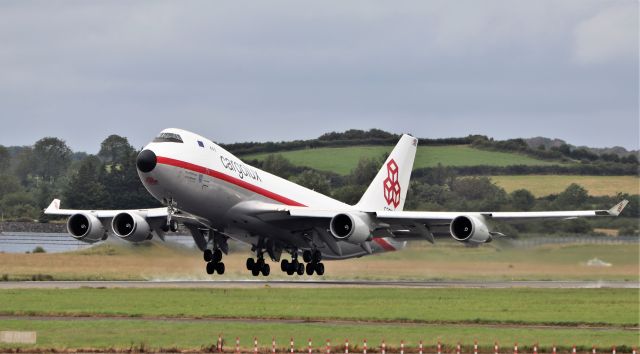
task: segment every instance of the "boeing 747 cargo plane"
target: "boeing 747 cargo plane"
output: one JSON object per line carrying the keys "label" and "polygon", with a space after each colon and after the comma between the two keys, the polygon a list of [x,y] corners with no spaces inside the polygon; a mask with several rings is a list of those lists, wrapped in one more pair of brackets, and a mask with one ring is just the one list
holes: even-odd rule
{"label": "boeing 747 cargo plane", "polygon": [[[270,274],[270,266],[265,257],[281,264],[281,270],[289,274],[324,274],[323,260],[345,259],[402,249],[410,239],[434,242],[434,235],[449,235],[459,242],[479,244],[488,242],[502,234],[491,231],[488,222],[494,220],[513,222],[544,219],[571,219],[581,217],[618,216],[627,203],[626,199],[609,210],[528,212],[449,212],[403,211],[418,140],[410,135],[403,135],[364,194],[356,205],[349,205],[246,164],[213,142],[199,135],[181,129],[165,129],[139,153],[136,163],[140,179],[148,191],[166,207],[135,210],[72,210],[60,208],[60,200],[54,200],[44,212],[50,215],[67,215],[67,231],[76,239],[90,243],[105,240],[109,234],[131,242],[142,242],[156,236],[162,239],[169,230],[176,231],[179,222],[189,229],[197,245],[202,251],[208,274],[224,274],[223,254],[228,254],[228,242],[230,238],[250,244],[256,257],[247,258],[246,267],[254,276]],[[282,256],[289,253],[290,259]]]}

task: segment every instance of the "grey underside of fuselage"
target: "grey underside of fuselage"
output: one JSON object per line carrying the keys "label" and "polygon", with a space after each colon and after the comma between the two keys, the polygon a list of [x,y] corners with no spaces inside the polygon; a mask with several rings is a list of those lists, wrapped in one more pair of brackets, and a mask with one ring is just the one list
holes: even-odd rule
{"label": "grey underside of fuselage", "polygon": [[[268,221],[244,214],[234,214],[234,207],[243,202],[254,201],[277,203],[270,199],[236,185],[213,177],[177,167],[165,165],[158,165],[152,174],[159,183],[146,187],[154,197],[163,202],[172,198],[176,205],[177,209],[209,220],[212,226],[226,235],[236,240],[253,245],[264,244],[269,244],[286,251],[296,249],[300,251],[307,249],[316,249],[321,251],[325,259],[345,259],[363,256],[368,254],[361,246],[339,241],[342,255],[334,253],[319,237],[308,222],[302,219],[281,221],[274,220]],[[379,245],[372,243],[371,248],[374,253],[385,252]]]}

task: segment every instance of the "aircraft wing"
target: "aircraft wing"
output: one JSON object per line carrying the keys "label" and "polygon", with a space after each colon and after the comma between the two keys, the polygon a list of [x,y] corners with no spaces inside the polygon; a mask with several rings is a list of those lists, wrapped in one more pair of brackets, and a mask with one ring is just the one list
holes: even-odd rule
{"label": "aircraft wing", "polygon": [[55,198],[44,211],[45,214],[50,215],[69,216],[80,213],[88,213],[93,215],[100,219],[105,219],[112,218],[122,212],[133,212],[143,217],[152,218],[163,217],[167,218],[167,208],[136,209],[134,210],[90,210],[68,209],[60,209],[61,200]]}
{"label": "aircraft wing", "polygon": [[[618,216],[627,204],[628,200],[624,200],[607,210],[562,211],[506,212],[433,212],[411,211],[385,211],[367,212],[355,210],[334,210],[318,209],[257,202],[249,202],[243,205],[242,211],[264,220],[282,225],[290,224],[299,226],[301,222],[311,227],[328,228],[330,219],[339,214],[346,213],[366,214],[372,219],[376,226],[373,232],[374,237],[393,237],[399,240],[424,239],[430,242],[434,242],[434,236],[449,235],[449,228],[453,220],[461,216],[476,217],[483,221],[526,222],[524,221],[565,220],[586,217],[611,216]],[[505,236],[496,232],[488,232],[493,236]]]}

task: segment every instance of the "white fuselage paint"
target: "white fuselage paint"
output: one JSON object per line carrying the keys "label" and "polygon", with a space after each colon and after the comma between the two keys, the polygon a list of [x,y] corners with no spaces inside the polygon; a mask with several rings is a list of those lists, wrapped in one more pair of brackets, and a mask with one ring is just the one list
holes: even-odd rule
{"label": "white fuselage paint", "polygon": [[[249,215],[236,212],[234,208],[245,201],[257,201],[330,210],[343,211],[355,210],[354,207],[246,164],[208,139],[193,133],[178,129],[166,129],[162,132],[180,134],[184,143],[170,142],[152,142],[143,148],[155,152],[158,160],[156,167],[149,173],[138,172],[144,185],[153,197],[164,203],[171,198],[176,204],[176,208],[193,215],[207,219],[216,229],[220,229],[233,238],[246,243],[256,244],[260,236],[266,237],[303,250],[310,248],[304,237],[311,237],[301,233],[275,227]],[[321,242],[315,243],[326,259],[352,258],[366,255],[365,251],[358,245],[340,241],[343,256],[338,256]],[[374,253],[382,252],[403,248],[406,243],[386,238],[374,240],[371,244]]]}

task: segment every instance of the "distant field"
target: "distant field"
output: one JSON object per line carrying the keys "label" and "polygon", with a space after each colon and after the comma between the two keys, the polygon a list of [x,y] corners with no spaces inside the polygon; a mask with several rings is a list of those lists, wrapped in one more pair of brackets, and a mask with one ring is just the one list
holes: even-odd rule
{"label": "distant field", "polygon": [[[523,155],[513,153],[497,152],[481,150],[464,145],[456,146],[418,146],[414,168],[434,167],[439,163],[445,166],[467,166],[484,165],[499,166],[522,165],[552,165],[560,163],[540,160]],[[275,153],[281,155],[291,161],[294,165],[311,167],[318,170],[331,171],[341,174],[348,174],[357,164],[361,157],[376,158],[390,152],[394,148],[390,146],[386,147],[380,146],[355,146],[340,148],[321,148],[290,151]],[[269,153],[241,156],[243,160],[264,159]]]}
{"label": "distant field", "polygon": [[557,194],[561,192],[572,183],[576,183],[587,189],[592,196],[608,196],[615,195],[619,192],[633,194],[640,194],[640,177],[636,176],[585,176],[563,175],[518,175],[516,176],[492,176],[491,179],[499,186],[503,188],[508,192],[523,188],[532,192],[536,197],[540,197],[552,194]]}
{"label": "distant field", "polygon": [[[435,245],[417,242],[406,250],[342,261],[326,261],[324,279],[374,279],[437,280],[465,279],[484,280],[622,280],[639,281],[638,267],[640,258],[637,244],[625,245],[548,245],[525,248],[515,248],[504,246],[498,241],[475,248],[470,248],[453,241],[438,240]],[[75,280],[213,279],[220,276],[210,276],[206,274],[200,252],[170,243],[154,242],[148,245],[123,245],[108,243],[80,252],[41,254],[0,254],[0,277],[11,279],[31,279],[36,276],[44,279]],[[224,257],[227,270],[224,279],[252,279],[245,267],[245,260],[251,253],[245,248]],[[587,267],[586,262],[594,257],[613,264],[613,267]],[[280,272],[278,264],[271,262],[272,270],[271,279],[291,279],[287,275]],[[293,277],[293,279],[309,279],[307,275]]]}

